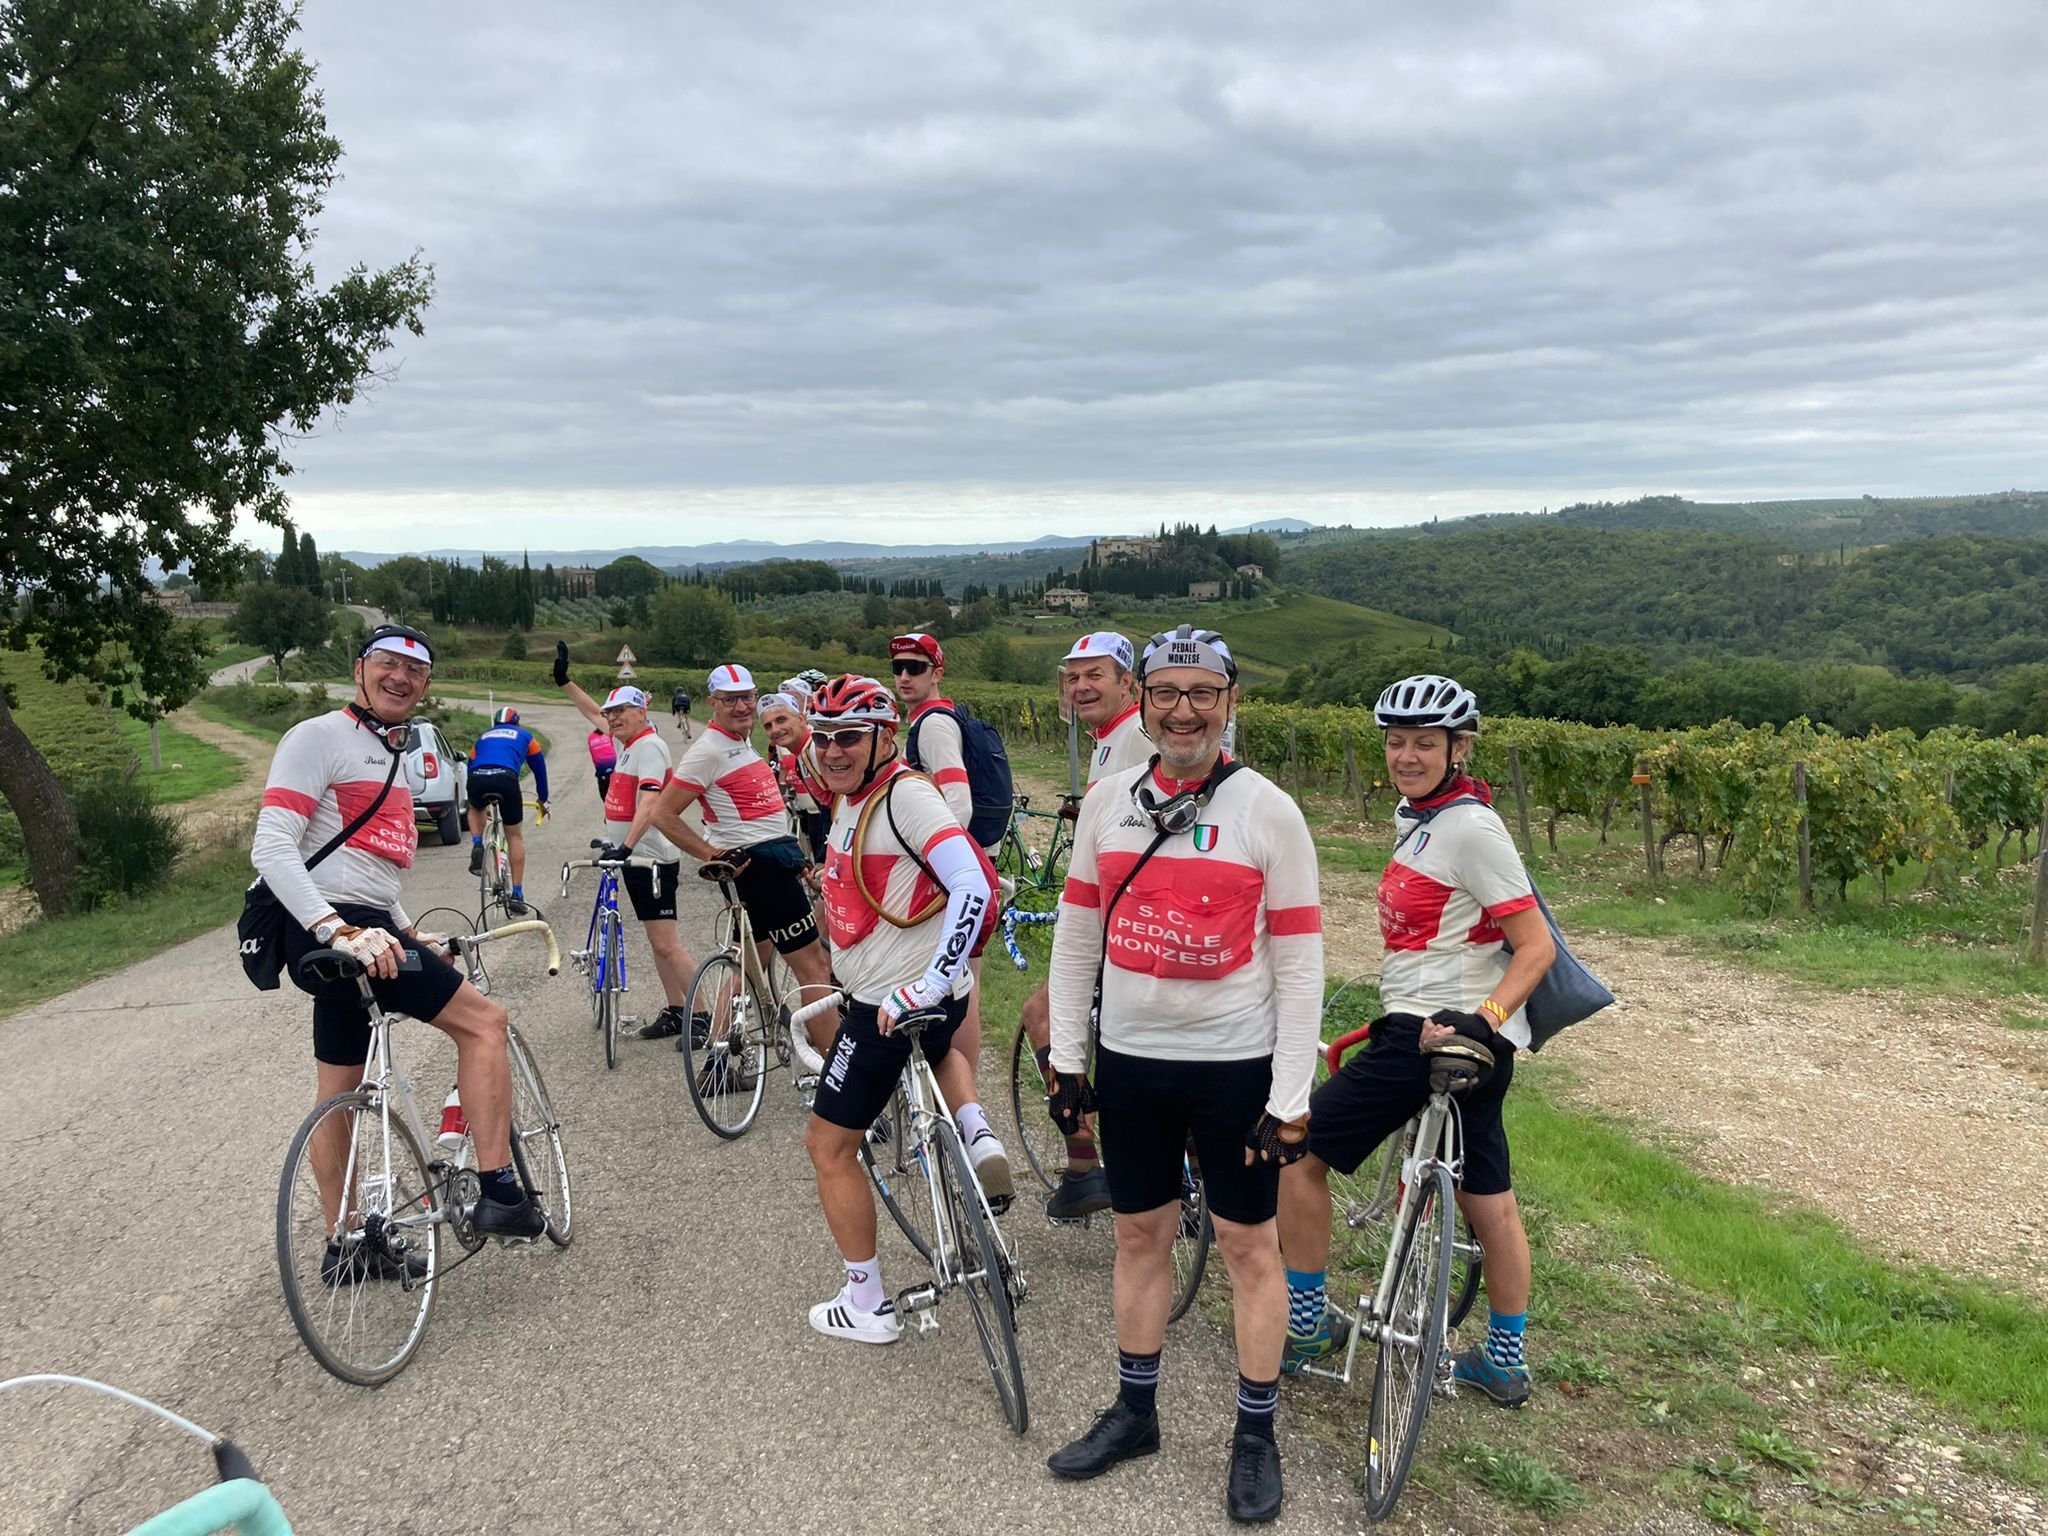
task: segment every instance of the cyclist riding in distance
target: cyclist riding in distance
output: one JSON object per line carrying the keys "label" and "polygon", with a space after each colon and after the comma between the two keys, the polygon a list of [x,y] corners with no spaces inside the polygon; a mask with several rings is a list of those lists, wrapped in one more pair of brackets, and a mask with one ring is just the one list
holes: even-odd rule
{"label": "cyclist riding in distance", "polygon": [[[1115,632],[1098,632],[1081,637],[1062,661],[1062,688],[1069,706],[1089,731],[1092,743],[1087,782],[1090,789],[1100,780],[1150,761],[1153,746],[1143,729],[1134,676],[1134,649],[1129,639]],[[1053,1220],[1072,1220],[1110,1208],[1108,1186],[1099,1167],[1093,1126],[1084,1122],[1066,1139],[1067,1165],[1059,1187],[1047,1198],[1046,1215]],[[1037,1057],[1041,1074],[1046,1074],[1051,1040],[1046,986],[1041,986],[1023,1002],[1019,1018]]]}
{"label": "cyclist riding in distance", "polygon": [[547,815],[549,796],[546,762],[538,741],[520,725],[518,710],[507,706],[496,711],[492,727],[479,736],[472,750],[468,770],[468,821],[472,839],[470,873],[481,871],[484,855],[482,839],[487,804],[496,800],[505,830],[511,868],[512,892],[505,905],[512,916],[523,917],[527,911],[523,893],[525,854],[523,835],[523,804],[519,783],[522,773],[530,766],[542,815]]}
{"label": "cyclist riding in distance", "polygon": [[[354,663],[355,697],[345,708],[304,721],[287,731],[274,754],[250,855],[254,866],[291,919],[283,924],[283,963],[301,989],[312,994],[317,1103],[357,1088],[371,1043],[369,1015],[356,980],[311,983],[299,975],[298,964],[308,954],[323,947],[353,956],[364,966],[379,1007],[430,1023],[453,1040],[457,1052],[457,1081],[481,1168],[483,1197],[474,1215],[478,1228],[504,1237],[537,1238],[546,1224],[515,1178],[509,1140],[511,1090],[506,1011],[483,995],[444,960],[447,939],[417,932],[400,901],[402,873],[411,866],[418,846],[411,792],[401,762],[399,779],[386,788],[394,755],[403,758],[411,731],[406,723],[429,690],[432,663],[431,643],[422,631],[392,624],[373,629]],[[331,1227],[339,1215],[346,1141],[324,1133],[344,1130],[343,1120],[331,1119],[321,1133],[314,1169]],[[332,1239],[321,1269],[332,1286],[362,1278],[355,1267],[366,1264],[371,1278],[405,1277],[398,1262],[381,1253],[346,1252]],[[375,812],[336,851],[309,870],[305,860],[375,804]]]}
{"label": "cyclist riding in distance", "polygon": [[587,738],[587,747],[592,761],[601,803],[606,799],[611,778],[617,763],[617,746],[607,726],[600,725],[590,731]]}
{"label": "cyclist riding in distance", "polygon": [[656,1020],[640,1029],[643,1036],[678,1033],[696,962],[681,937],[676,920],[680,854],[668,840],[648,826],[654,802],[672,767],[670,752],[648,717],[648,698],[642,690],[627,685],[613,689],[601,706],[569,677],[567,644],[557,641],[553,679],[588,720],[608,731],[619,745],[616,766],[609,781],[605,804],[605,832],[613,846],[628,846],[657,866],[652,869],[628,866],[620,877],[648,940],[666,1002]]}
{"label": "cyclist riding in distance", "polygon": [[[953,702],[940,694],[944,671],[944,652],[936,637],[916,632],[893,637],[889,646],[896,693],[908,711],[904,722],[908,765],[931,779],[963,831],[972,821],[973,807],[964,745],[959,724],[948,712]],[[994,1211],[1004,1212],[1014,1197],[1014,1179],[1005,1150],[989,1124],[972,1081],[964,1102],[947,1090],[973,1166]],[[978,954],[970,966],[976,984],[968,996],[965,1019],[955,1046],[971,1077],[977,1072],[981,1053],[980,988],[981,961]]]}
{"label": "cyclist riding in distance", "polygon": [[805,717],[809,696],[792,694],[786,682],[782,691],[764,697],[760,704],[760,722],[773,748],[773,768],[779,783],[791,794],[800,837],[812,866],[822,866],[830,817],[831,794],[818,775],[812,757],[810,731]]}
{"label": "cyclist riding in distance", "polygon": [[1425,673],[1387,687],[1375,705],[1389,776],[1403,797],[1395,815],[1400,838],[1382,873],[1377,900],[1384,954],[1380,993],[1386,1015],[1375,1022],[1368,1042],[1312,1098],[1307,1155],[1283,1174],[1281,1230],[1289,1274],[1289,1368],[1340,1348],[1345,1339],[1327,1309],[1327,1267],[1331,1236],[1330,1168],[1349,1173],[1423,1107],[1431,1092],[1428,1051],[1459,1034],[1490,1048],[1496,1062],[1487,1079],[1460,1099],[1464,1169],[1457,1201],[1483,1251],[1483,1276],[1490,1312],[1487,1339],[1455,1356],[1454,1377],[1509,1407],[1524,1404],[1531,1388],[1522,1339],[1532,1273],[1529,1249],[1512,1186],[1501,1104],[1513,1077],[1514,1056],[1531,1038],[1523,1006],[1555,959],[1555,946],[1527,874],[1486,787],[1465,771],[1481,723],[1478,700],[1453,679]]}
{"label": "cyclist riding in distance", "polygon": [[[1285,1285],[1275,1218],[1281,1167],[1306,1151],[1308,1101],[1319,1037],[1323,960],[1316,852],[1301,811],[1283,790],[1221,752],[1225,725],[1238,700],[1236,665],[1221,635],[1185,626],[1148,643],[1138,674],[1145,726],[1157,749],[1145,765],[1102,778],[1082,804],[1050,965],[1052,1043],[1048,1112],[1069,1135],[1099,1104],[1103,1162],[1117,1225],[1114,1288],[1120,1395],[1086,1433],[1048,1458],[1055,1475],[1087,1479],[1160,1446],[1156,1393],[1173,1287],[1172,1246],[1179,1227],[1186,1150],[1196,1153],[1231,1288],[1238,1362],[1237,1416],[1226,1480],[1228,1513],[1246,1523],[1275,1519],[1284,1497],[1274,1421],[1285,1336]],[[1093,1086],[1086,1075],[1094,1033]]]}
{"label": "cyclist riding in distance", "polygon": [[675,723],[681,731],[684,740],[689,741],[692,735],[691,724],[692,698],[686,686],[679,683],[672,695],[671,705]]}
{"label": "cyclist riding in distance", "polygon": [[[649,824],[699,862],[726,861],[736,868],[733,884],[760,943],[772,944],[801,985],[803,1000],[815,1000],[831,988],[831,961],[818,941],[817,920],[801,875],[808,861],[797,838],[789,833],[785,805],[771,769],[752,744],[758,694],[749,669],[731,662],[713,668],[706,679],[712,717],[703,733],[675,766],[654,802]],[[683,822],[683,813],[692,803],[701,806],[702,835]],[[820,1019],[812,1023],[813,1043],[822,1052],[830,1027]]]}
{"label": "cyclist riding in distance", "polygon": [[838,1295],[811,1308],[810,1323],[822,1334],[873,1344],[892,1344],[902,1333],[880,1274],[874,1192],[857,1158],[863,1137],[888,1104],[912,1048],[894,1029],[906,1014],[941,1008],[945,1018],[925,1029],[921,1045],[949,1104],[972,1094],[973,1077],[959,1047],[969,956],[985,942],[993,923],[994,868],[959,825],[931,781],[907,769],[897,750],[899,712],[887,688],[872,678],[847,675],[825,684],[813,699],[809,718],[825,783],[836,799],[823,889],[836,970],[849,1001],[826,1059],[806,1137],[825,1217],[846,1269]]}

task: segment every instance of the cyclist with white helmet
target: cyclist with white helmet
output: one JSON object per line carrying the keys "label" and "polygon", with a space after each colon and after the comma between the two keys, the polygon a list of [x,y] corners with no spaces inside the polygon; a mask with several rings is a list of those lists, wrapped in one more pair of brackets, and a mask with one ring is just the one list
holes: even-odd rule
{"label": "cyclist with white helmet", "polygon": [[828,1336],[872,1344],[892,1344],[902,1331],[882,1281],[877,1255],[877,1218],[871,1186],[857,1158],[863,1137],[887,1105],[912,1048],[894,1029],[905,1015],[940,1008],[945,1018],[924,1030],[922,1048],[949,1103],[959,1105],[972,1093],[973,1073],[954,1041],[966,1014],[969,958],[984,944],[993,924],[994,871],[929,779],[909,769],[896,751],[900,716],[890,690],[872,678],[847,675],[823,685],[813,698],[809,717],[824,782],[836,799],[823,887],[836,977],[849,999],[820,1081],[806,1138],[825,1217],[846,1269],[843,1289],[809,1311],[812,1328]]}
{"label": "cyclist with white helmet", "polygon": [[1388,686],[1375,705],[1390,777],[1403,796],[1395,814],[1400,836],[1380,878],[1378,908],[1385,951],[1379,992],[1386,1015],[1374,1023],[1368,1043],[1312,1096],[1308,1155],[1283,1172],[1280,1223],[1289,1278],[1289,1369],[1342,1346],[1327,1309],[1326,1275],[1331,1236],[1330,1168],[1349,1173],[1423,1107],[1431,1092],[1428,1052],[1460,1034],[1490,1048],[1496,1064],[1488,1077],[1460,1099],[1465,1166],[1458,1202],[1484,1251],[1483,1276],[1491,1314],[1486,1341],[1456,1355],[1455,1378],[1507,1406],[1520,1406],[1530,1394],[1522,1338],[1531,1278],[1529,1250],[1510,1180],[1509,1151],[1500,1113],[1518,1050],[1531,1042],[1523,1006],[1554,960],[1555,947],[1523,866],[1486,786],[1465,771],[1481,720],[1475,696],[1451,678],[1425,673]]}
{"label": "cyclist with white helmet", "polygon": [[536,798],[545,816],[549,799],[547,770],[543,750],[532,734],[521,727],[518,710],[505,706],[496,711],[491,728],[478,736],[471,753],[467,774],[468,822],[472,840],[470,873],[480,873],[484,855],[482,840],[487,804],[496,801],[505,831],[513,886],[505,907],[513,917],[526,914],[523,886],[525,855],[523,835],[523,803],[519,783],[522,772],[532,770]]}

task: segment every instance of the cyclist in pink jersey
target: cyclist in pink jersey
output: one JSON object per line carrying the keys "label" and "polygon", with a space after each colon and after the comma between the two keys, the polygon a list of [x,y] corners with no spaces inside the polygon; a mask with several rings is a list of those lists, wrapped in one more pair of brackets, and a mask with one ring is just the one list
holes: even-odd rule
{"label": "cyclist in pink jersey", "polygon": [[610,781],[617,763],[617,747],[608,729],[599,726],[588,733],[587,746],[594,768],[600,802],[606,801]]}

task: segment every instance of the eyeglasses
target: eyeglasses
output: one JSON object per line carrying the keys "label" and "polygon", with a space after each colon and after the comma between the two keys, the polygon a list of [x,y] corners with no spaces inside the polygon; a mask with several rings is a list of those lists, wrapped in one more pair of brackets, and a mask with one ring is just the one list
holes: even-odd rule
{"label": "eyeglasses", "polygon": [[1222,701],[1227,692],[1226,688],[1210,685],[1199,685],[1183,689],[1171,685],[1157,684],[1147,686],[1144,690],[1147,703],[1156,710],[1163,712],[1172,710],[1183,697],[1198,711],[1213,709]]}
{"label": "eyeglasses", "polygon": [[736,704],[741,703],[753,703],[758,697],[757,691],[747,691],[743,692],[728,692],[716,693],[712,695],[714,703]]}
{"label": "eyeglasses", "polygon": [[408,659],[390,651],[372,652],[365,658],[366,662],[383,670],[402,670],[410,679],[425,679],[431,676],[431,664]]}
{"label": "eyeglasses", "polygon": [[832,747],[844,751],[853,751],[875,734],[876,727],[861,727],[828,732],[813,730],[813,739],[822,747]]}
{"label": "eyeglasses", "polygon": [[920,676],[932,669],[929,661],[905,658],[892,661],[891,672],[898,677],[905,675]]}

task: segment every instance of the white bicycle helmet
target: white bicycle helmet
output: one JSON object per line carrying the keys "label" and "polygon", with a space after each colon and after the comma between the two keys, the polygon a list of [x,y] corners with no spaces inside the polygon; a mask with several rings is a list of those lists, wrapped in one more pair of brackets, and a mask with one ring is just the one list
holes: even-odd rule
{"label": "white bicycle helmet", "polygon": [[1476,695],[1453,679],[1436,674],[1420,674],[1399,680],[1386,688],[1374,705],[1374,718],[1381,728],[1403,727],[1418,728],[1437,727],[1452,731],[1476,730],[1481,716]]}

